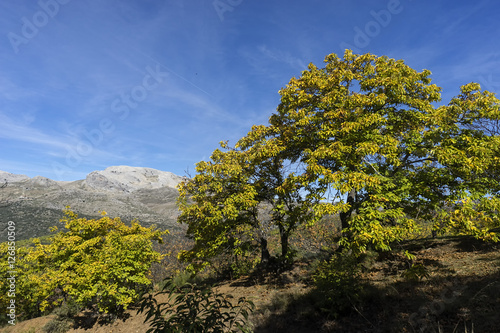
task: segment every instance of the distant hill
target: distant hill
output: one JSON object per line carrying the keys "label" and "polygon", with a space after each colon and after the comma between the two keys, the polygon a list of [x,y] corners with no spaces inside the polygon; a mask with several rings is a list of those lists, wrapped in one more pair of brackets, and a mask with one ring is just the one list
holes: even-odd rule
{"label": "distant hill", "polygon": [[6,241],[6,230],[7,222],[11,220],[16,222],[17,240],[27,239],[33,237],[38,237],[49,234],[49,227],[60,224],[59,219],[63,217],[63,209],[68,206],[82,217],[94,218],[101,216],[99,211],[106,211],[110,217],[118,216],[129,223],[135,217],[144,225],[148,226],[154,224],[163,229],[178,229],[176,219],[178,212],[175,202],[178,195],[176,187],[183,178],[172,173],[149,168],[124,166],[113,166],[101,171],[94,171],[87,175],[86,179],[69,182],[56,181],[40,176],[30,178],[24,175],[18,175],[0,171],[0,242]]}

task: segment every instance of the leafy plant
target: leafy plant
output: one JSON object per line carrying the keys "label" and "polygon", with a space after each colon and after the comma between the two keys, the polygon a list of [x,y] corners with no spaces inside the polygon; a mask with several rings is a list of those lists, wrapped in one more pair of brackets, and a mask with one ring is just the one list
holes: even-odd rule
{"label": "leafy plant", "polygon": [[49,333],[64,333],[68,331],[72,327],[72,323],[70,321],[64,320],[60,320],[59,318],[55,318],[44,325],[43,330],[44,332]]}
{"label": "leafy plant", "polygon": [[337,317],[344,312],[349,310],[358,302],[363,288],[360,282],[360,265],[356,257],[351,254],[344,253],[334,255],[331,259],[322,263],[313,276],[313,280],[316,288],[316,292],[322,297],[319,297],[320,302],[318,306],[320,310],[330,316]]}
{"label": "leafy plant", "polygon": [[64,302],[57,308],[51,313],[57,316],[49,322],[43,327],[43,331],[47,333],[63,333],[69,330],[74,324],[74,317],[81,311],[81,307],[71,300]]}
{"label": "leafy plant", "polygon": [[[70,300],[79,306],[98,312],[120,314],[131,304],[137,300],[141,289],[151,284],[148,274],[152,263],[160,260],[162,256],[152,249],[152,240],[161,241],[161,236],[167,232],[143,227],[135,220],[129,228],[118,218],[112,219],[104,214],[99,220],[80,218],[68,208],[62,221],[65,225],[66,232],[59,232],[52,236],[48,244],[43,244],[36,239],[30,247],[18,248],[16,260],[16,269],[20,275],[16,277],[17,294],[23,295],[16,304],[16,308],[27,318],[37,316],[58,306],[66,300]],[[0,287],[4,291],[0,296],[0,303],[7,302],[7,285],[1,280]],[[7,261],[3,257],[0,263],[1,275],[8,273]],[[7,248],[5,243],[0,245],[2,249]]]}
{"label": "leafy plant", "polygon": [[[324,216],[339,215],[342,232],[337,244],[361,254],[368,249],[388,251],[394,243],[414,237],[420,233],[425,222],[436,221],[436,228],[449,232],[472,235],[483,240],[499,241],[498,233],[490,231],[499,227],[500,189],[500,134],[498,129],[500,118],[500,100],[474,82],[460,87],[459,94],[446,105],[435,106],[441,99],[441,88],[431,82],[431,71],[416,71],[402,61],[371,54],[356,54],[347,49],[342,58],[333,53],[325,57],[325,66],[320,68],[311,63],[299,78],[292,78],[280,92],[281,101],[267,125],[255,126],[230,149],[225,142],[212,155],[210,161],[197,163],[197,176],[180,185],[181,222],[189,225],[188,234],[196,241],[193,249],[180,255],[189,260],[199,259],[226,251],[239,252],[246,245],[267,244],[266,230],[278,228],[283,260],[290,259],[289,237],[301,226],[315,224]],[[259,210],[260,205],[268,205],[270,218],[266,220]]]}
{"label": "leafy plant", "polygon": [[[234,332],[251,332],[248,323],[248,318],[254,307],[252,302],[241,297],[235,306],[231,301],[232,297],[213,292],[210,288],[201,288],[196,285],[188,283],[178,287],[170,278],[165,280],[165,284],[162,290],[154,295],[150,294],[143,296],[138,313],[146,313],[145,322],[151,323],[147,333],[175,333]],[[164,303],[158,303],[155,297],[162,294],[168,296],[168,301]]]}
{"label": "leafy plant", "polygon": [[430,276],[428,271],[426,267],[422,264],[418,263],[419,264],[412,264],[411,267],[404,271],[402,275],[404,279],[415,282],[420,281],[424,278],[428,278]]}

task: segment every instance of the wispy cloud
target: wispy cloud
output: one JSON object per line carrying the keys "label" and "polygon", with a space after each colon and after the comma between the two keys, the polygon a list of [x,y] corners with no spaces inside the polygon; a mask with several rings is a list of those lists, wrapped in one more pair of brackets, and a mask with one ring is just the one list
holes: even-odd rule
{"label": "wispy cloud", "polygon": [[305,62],[301,59],[290,54],[290,53],[279,50],[272,50],[266,45],[262,45],[257,48],[263,55],[273,60],[287,64],[295,69],[304,70],[307,66]]}
{"label": "wispy cloud", "polygon": [[[0,168],[8,171],[39,170],[49,177],[55,174],[51,165],[56,162],[66,167],[64,178],[116,163],[145,164],[182,171],[211,154],[221,140],[236,141],[250,130],[251,125],[265,123],[279,103],[278,90],[312,62],[321,67],[325,54],[344,52],[337,47],[342,41],[352,39],[354,26],[365,24],[371,10],[382,10],[389,2],[375,6],[370,0],[326,2],[290,0],[285,7],[280,3],[246,1],[221,23],[211,1],[153,1],[113,0],[105,2],[70,1],[26,44],[21,44],[19,54],[14,53],[6,35],[11,31],[21,32],[24,17],[31,18],[40,8],[37,2],[21,0],[0,2],[0,46],[4,51],[0,53],[0,143],[4,148]],[[434,82],[455,93],[462,82],[478,81],[487,89],[494,90],[500,80],[498,65],[500,51],[496,38],[500,33],[497,15],[500,5],[493,1],[472,2],[463,0],[440,2],[401,2],[405,8],[363,51],[402,59],[418,70],[426,68],[433,72]],[[155,69],[158,64],[168,74],[160,85],[143,96],[140,88],[150,66]],[[122,102],[135,89],[139,101],[125,117],[112,106],[117,99]],[[67,163],[67,155],[90,143],[93,147],[90,154],[80,154],[78,163]],[[114,128],[101,136],[97,135],[103,121]],[[96,135],[89,140],[89,133]]]}
{"label": "wispy cloud", "polygon": [[41,131],[35,127],[20,123],[0,113],[0,138],[5,139],[28,143],[36,146],[32,148],[42,149],[53,148],[60,149],[66,147],[66,143],[69,138],[67,137],[62,137],[56,138]]}
{"label": "wispy cloud", "polygon": [[446,21],[445,19],[446,25],[441,33],[445,35],[450,34],[456,31],[458,27],[464,27],[464,24],[473,16],[481,10],[485,8],[492,1],[484,0],[478,3],[472,3],[466,6],[459,6],[456,8],[450,9]]}
{"label": "wispy cloud", "polygon": [[257,73],[264,74],[270,77],[275,77],[282,69],[284,67],[291,69],[295,72],[299,72],[307,68],[306,62],[288,52],[273,48],[270,47],[262,43],[261,45],[252,47],[246,46],[239,49],[238,52]]}

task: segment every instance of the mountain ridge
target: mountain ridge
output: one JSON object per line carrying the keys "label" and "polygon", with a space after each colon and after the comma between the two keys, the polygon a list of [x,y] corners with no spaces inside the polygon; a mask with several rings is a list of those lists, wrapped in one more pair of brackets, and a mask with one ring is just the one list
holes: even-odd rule
{"label": "mountain ridge", "polygon": [[[157,188],[167,186],[175,188],[184,177],[178,176],[171,172],[145,167],[136,167],[121,165],[119,166],[110,166],[103,170],[93,171],[87,174],[86,178],[73,181],[58,181],[39,175],[31,178],[23,174],[16,174],[0,170],[0,184],[19,182],[26,181],[39,181],[48,180],[56,184],[67,184],[82,181],[86,181],[89,186],[92,187],[107,189],[113,189],[115,182],[121,182],[126,184],[128,191],[130,186],[133,190],[137,189],[131,185],[135,183],[137,188],[141,188],[145,187],[143,183],[149,183],[151,188]],[[99,183],[97,177],[110,179],[108,188]],[[123,188],[118,189],[123,191]]]}
{"label": "mountain ridge", "polygon": [[[0,219],[2,230],[6,227],[8,221],[16,222],[17,240],[43,236],[49,234],[50,227],[57,225],[59,220],[63,217],[63,209],[68,206],[82,217],[97,218],[101,216],[101,211],[106,211],[110,217],[119,217],[127,223],[136,218],[144,225],[149,226],[154,224],[161,228],[175,229],[180,227],[176,222],[178,214],[176,203],[178,192],[176,187],[184,178],[169,172],[144,167],[112,166],[103,170],[93,171],[84,179],[73,181],[57,181],[41,176],[31,177],[0,171]],[[2,231],[0,241],[6,241],[6,232]]]}

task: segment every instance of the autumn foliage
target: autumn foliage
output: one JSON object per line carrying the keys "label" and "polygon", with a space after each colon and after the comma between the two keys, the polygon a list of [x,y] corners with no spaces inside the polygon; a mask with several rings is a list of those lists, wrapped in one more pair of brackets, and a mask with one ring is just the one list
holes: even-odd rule
{"label": "autumn foliage", "polygon": [[390,251],[392,244],[421,235],[423,229],[431,224],[435,233],[450,233],[471,235],[484,240],[498,241],[500,197],[500,102],[492,92],[482,91],[478,83],[465,84],[448,104],[441,105],[441,88],[431,83],[430,70],[416,71],[401,61],[369,54],[357,55],[346,49],[343,59],[334,54],[326,56],[323,69],[311,64],[299,78],[294,78],[280,91],[281,102],[267,124],[255,126],[231,148],[226,142],[212,154],[210,161],[198,162],[196,175],[180,185],[180,222],[188,225],[188,235],[196,242],[192,249],[181,254],[182,259],[207,263],[210,257],[224,252],[236,254],[250,247],[261,248],[263,260],[270,232],[277,231],[282,250],[281,258],[290,257],[289,237],[302,226],[313,225],[326,216],[339,216],[342,229],[341,237],[331,247],[348,248],[359,254],[370,248]]}
{"label": "autumn foliage", "polygon": [[[313,278],[322,295],[331,308],[327,313],[339,315],[337,310],[356,298],[360,291],[354,266],[361,253],[391,250],[396,243],[419,237],[440,234],[468,235],[486,241],[499,242],[500,223],[500,102],[492,92],[482,91],[479,84],[473,82],[462,86],[447,104],[441,104],[441,88],[431,83],[430,70],[416,71],[400,60],[368,54],[358,55],[347,49],[342,59],[335,54],[328,55],[322,68],[312,65],[280,90],[281,101],[266,125],[255,126],[233,146],[224,141],[208,160],[197,163],[195,176],[179,184],[179,222],[186,225],[190,248],[179,251],[178,257],[189,264],[192,271],[199,271],[219,260],[230,266],[242,258],[250,258],[253,266],[272,263],[281,268],[292,263],[297,252],[294,244],[332,257],[319,266]],[[63,220],[65,231],[56,233],[47,244],[36,240],[28,247],[19,247],[17,254],[17,307],[21,316],[30,317],[51,309],[68,300],[98,312],[120,313],[137,300],[140,291],[151,284],[149,275],[152,263],[160,261],[163,256],[153,250],[152,241],[160,241],[165,232],[143,227],[137,221],[128,227],[118,218],[85,219],[68,210]],[[192,304],[205,304],[211,317],[218,318],[220,307],[213,307],[208,294],[170,289],[177,297],[176,306],[190,314],[186,299],[198,300]],[[163,311],[150,296],[148,318],[154,317],[160,328],[168,324],[163,314],[174,311],[168,306]],[[0,281],[0,308],[8,303],[6,278]],[[409,271],[419,279],[427,272],[415,264]],[[0,260],[0,273],[4,276],[9,270],[6,258]],[[181,314],[170,318],[185,326],[187,317]],[[1,255],[6,256],[8,245],[0,244]]]}
{"label": "autumn foliage", "polygon": [[[43,244],[38,240],[34,240],[30,247],[20,247],[17,253],[16,272],[16,301],[18,317],[22,318],[33,317],[56,307],[65,301],[70,301],[80,306],[98,312],[107,312],[118,314],[138,299],[141,290],[151,284],[148,274],[152,263],[160,260],[162,256],[153,250],[152,241],[161,241],[161,236],[166,233],[150,228],[143,227],[135,220],[130,227],[126,225],[118,218],[110,218],[103,213],[103,217],[99,219],[78,218],[77,214],[68,209],[62,222],[65,230],[57,233],[51,237],[48,244]],[[0,303],[4,304],[9,301],[7,297],[5,279],[0,280]],[[9,269],[6,264],[7,260],[0,260],[2,277]],[[1,243],[1,251],[2,257],[6,252],[6,243]]]}

